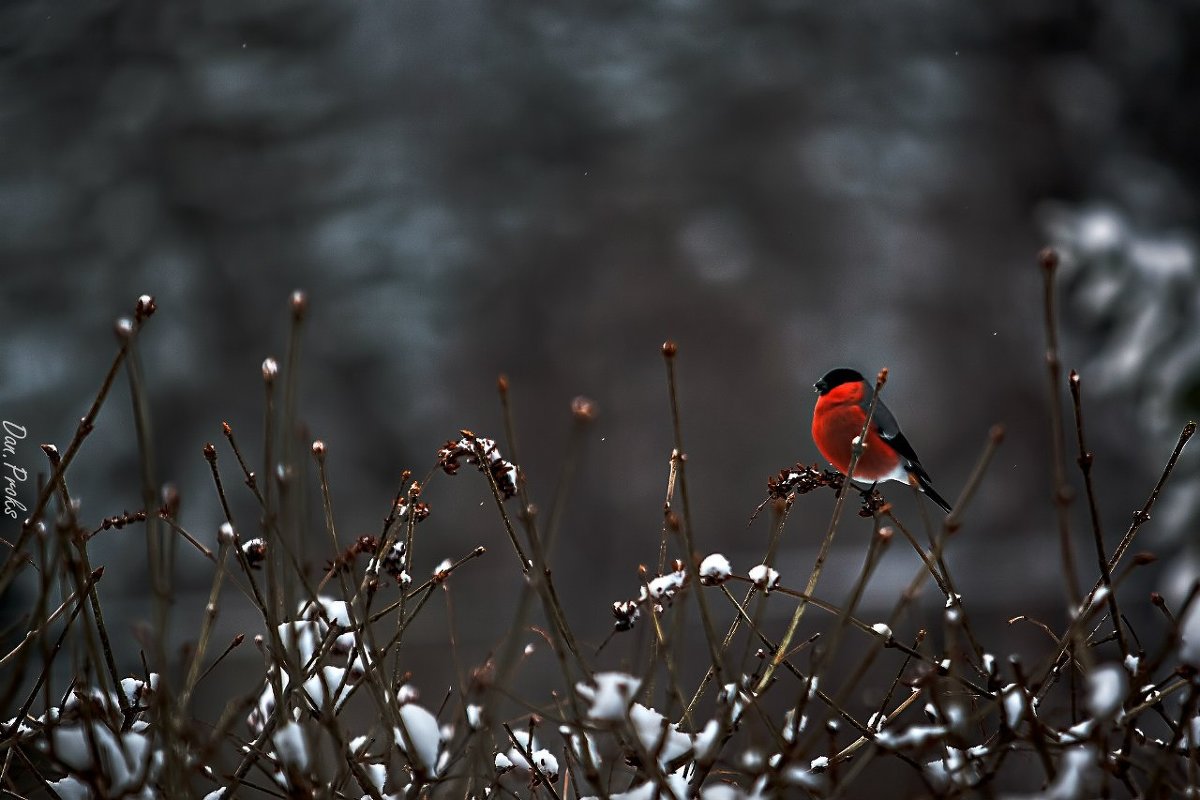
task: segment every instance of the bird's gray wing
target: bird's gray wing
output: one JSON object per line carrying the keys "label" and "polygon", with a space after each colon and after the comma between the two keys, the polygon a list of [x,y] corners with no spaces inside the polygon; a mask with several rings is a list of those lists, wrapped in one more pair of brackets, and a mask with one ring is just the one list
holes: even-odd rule
{"label": "bird's gray wing", "polygon": [[930,477],[921,464],[916,452],[900,430],[898,422],[884,403],[878,400],[871,420],[877,428],[880,436],[892,446],[905,460],[905,468],[915,477],[922,491],[930,497],[947,513],[951,512],[951,506],[933,487]]}
{"label": "bird's gray wing", "polygon": [[[924,473],[917,454],[902,432],[895,417],[885,403],[881,399],[876,402],[876,406],[872,418],[873,423],[877,428],[879,435],[909,462],[909,466],[920,473]],[[869,408],[869,398],[866,404]]]}

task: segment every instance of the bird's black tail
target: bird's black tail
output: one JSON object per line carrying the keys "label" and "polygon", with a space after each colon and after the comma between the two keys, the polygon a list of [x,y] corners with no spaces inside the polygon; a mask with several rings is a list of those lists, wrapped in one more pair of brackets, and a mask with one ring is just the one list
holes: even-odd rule
{"label": "bird's black tail", "polygon": [[920,490],[928,496],[940,507],[948,514],[952,512],[952,507],[933,487],[930,478],[920,466],[919,464],[910,464],[909,469],[911,474],[916,480]]}

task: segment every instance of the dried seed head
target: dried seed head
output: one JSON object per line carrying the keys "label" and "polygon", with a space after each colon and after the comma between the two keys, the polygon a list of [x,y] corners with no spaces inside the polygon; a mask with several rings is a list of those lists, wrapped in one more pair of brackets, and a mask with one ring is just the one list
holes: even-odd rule
{"label": "dried seed head", "polygon": [[262,373],[264,381],[268,384],[272,384],[278,375],[279,369],[277,361],[272,357],[267,357],[262,363]]}
{"label": "dried seed head", "polygon": [[676,343],[672,340],[666,340],[662,346],[662,354],[668,359],[673,358],[677,355],[678,347]]}
{"label": "dried seed head", "polygon": [[509,380],[506,374],[500,374],[497,379],[497,389],[499,393],[503,395],[508,393],[509,387]]}
{"label": "dried seed head", "polygon": [[761,590],[765,593],[768,593],[778,586],[780,579],[780,573],[765,564],[760,564],[750,569],[748,573],[749,579]]}
{"label": "dried seed head", "polygon": [[877,535],[881,543],[888,543],[894,537],[894,529],[889,526],[883,526],[878,531]]}
{"label": "dried seed head", "polygon": [[260,538],[255,538],[242,545],[242,550],[247,566],[251,569],[258,569],[265,560],[267,555],[267,550],[265,541]]}
{"label": "dried seed head", "polygon": [[315,440],[311,446],[312,452],[318,460],[323,462],[326,454],[326,444],[321,440]]}
{"label": "dried seed head", "polygon": [[215,463],[217,456],[215,445],[210,442],[204,445],[203,449],[204,457],[210,462]]}
{"label": "dried seed head", "polygon": [[455,475],[461,466],[460,459],[476,466],[482,471],[488,472],[506,501],[516,495],[521,478],[519,468],[513,463],[504,459],[500,453],[494,440],[477,436],[463,428],[461,440],[449,440],[438,450],[438,465],[449,475]]}
{"label": "dried seed head", "polygon": [[612,612],[615,620],[614,627],[617,632],[623,632],[629,630],[633,627],[640,615],[640,610],[636,601],[631,600],[627,601],[618,601],[613,603],[612,608]]}

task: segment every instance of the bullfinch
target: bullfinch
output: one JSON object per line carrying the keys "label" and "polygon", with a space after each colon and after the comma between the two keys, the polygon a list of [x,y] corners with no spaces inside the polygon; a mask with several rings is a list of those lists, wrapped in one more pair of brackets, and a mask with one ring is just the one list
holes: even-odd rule
{"label": "bullfinch", "polygon": [[[812,425],[812,436],[820,452],[835,468],[845,475],[849,467],[854,440],[861,435],[874,391],[873,387],[857,370],[838,368],[828,372],[814,386],[819,396],[815,406]],[[951,505],[936,492],[915,451],[902,432],[895,417],[882,401],[877,400],[868,430],[864,448],[854,470],[853,480],[867,484],[890,480],[908,483],[914,478],[917,486],[947,513],[951,512]]]}

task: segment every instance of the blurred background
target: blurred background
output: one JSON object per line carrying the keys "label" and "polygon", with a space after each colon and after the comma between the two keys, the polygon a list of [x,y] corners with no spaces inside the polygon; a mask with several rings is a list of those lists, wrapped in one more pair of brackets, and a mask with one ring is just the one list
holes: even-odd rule
{"label": "blurred background", "polygon": [[[183,524],[209,542],[222,518],[200,448],[213,440],[230,468],[219,425],[228,419],[257,465],[261,458],[263,357],[285,355],[291,290],[308,292],[298,404],[306,435],[324,439],[341,535],[376,534],[405,467],[424,475],[441,444],[463,427],[504,440],[496,376],[509,375],[523,469],[534,501],[546,509],[560,481],[577,394],[596,403],[552,558],[573,623],[594,644],[611,628],[610,602],[636,594],[638,563],[655,563],[672,433],[660,343],[674,338],[697,548],[726,553],[740,572],[761,561],[769,525],[746,523],[778,468],[819,459],[808,435],[815,379],[833,366],[892,370],[885,397],[944,495],[956,497],[995,422],[1009,434],[948,558],[977,622],[1017,649],[1034,635],[1004,623],[1019,612],[1064,619],[1050,473],[1039,247],[1061,246],[1064,367],[1082,371],[1107,540],[1114,543],[1148,492],[1200,396],[1200,295],[1195,240],[1200,164],[1200,6],[1193,2],[855,2],[423,3],[11,2],[0,8],[0,319],[0,415],[29,429],[18,455],[31,470],[44,468],[36,442],[68,443],[114,352],[113,320],[149,292],[160,308],[141,336],[158,479],[180,487]],[[507,630],[519,580],[485,486],[474,471],[432,481],[415,563],[418,576],[481,543],[491,551],[455,580],[463,662],[476,664]],[[70,475],[87,521],[141,507],[137,451],[127,385],[123,377]],[[1200,570],[1179,546],[1195,529],[1200,460],[1187,453],[1141,546],[1182,557],[1147,572],[1146,587],[1186,586]],[[148,615],[142,532],[130,528],[95,540],[108,606],[127,631]],[[796,503],[778,562],[786,584],[801,586],[834,502],[821,492]],[[181,550],[174,621],[180,644],[193,633],[212,575],[203,560]],[[870,523],[847,518],[820,593],[840,599],[859,567]],[[911,551],[896,545],[865,602],[881,614],[919,565]],[[235,597],[214,640],[260,623]],[[412,669],[434,697],[443,690],[433,651]],[[1074,503],[1082,564],[1093,563],[1082,502]],[[229,473],[245,528],[254,528],[249,496]],[[329,557],[312,496],[314,562]],[[914,498],[889,488],[901,516],[918,524]],[[421,634],[434,649],[445,637],[438,610]],[[21,587],[4,600],[7,614],[22,607]],[[133,638],[122,658],[137,664]]]}

